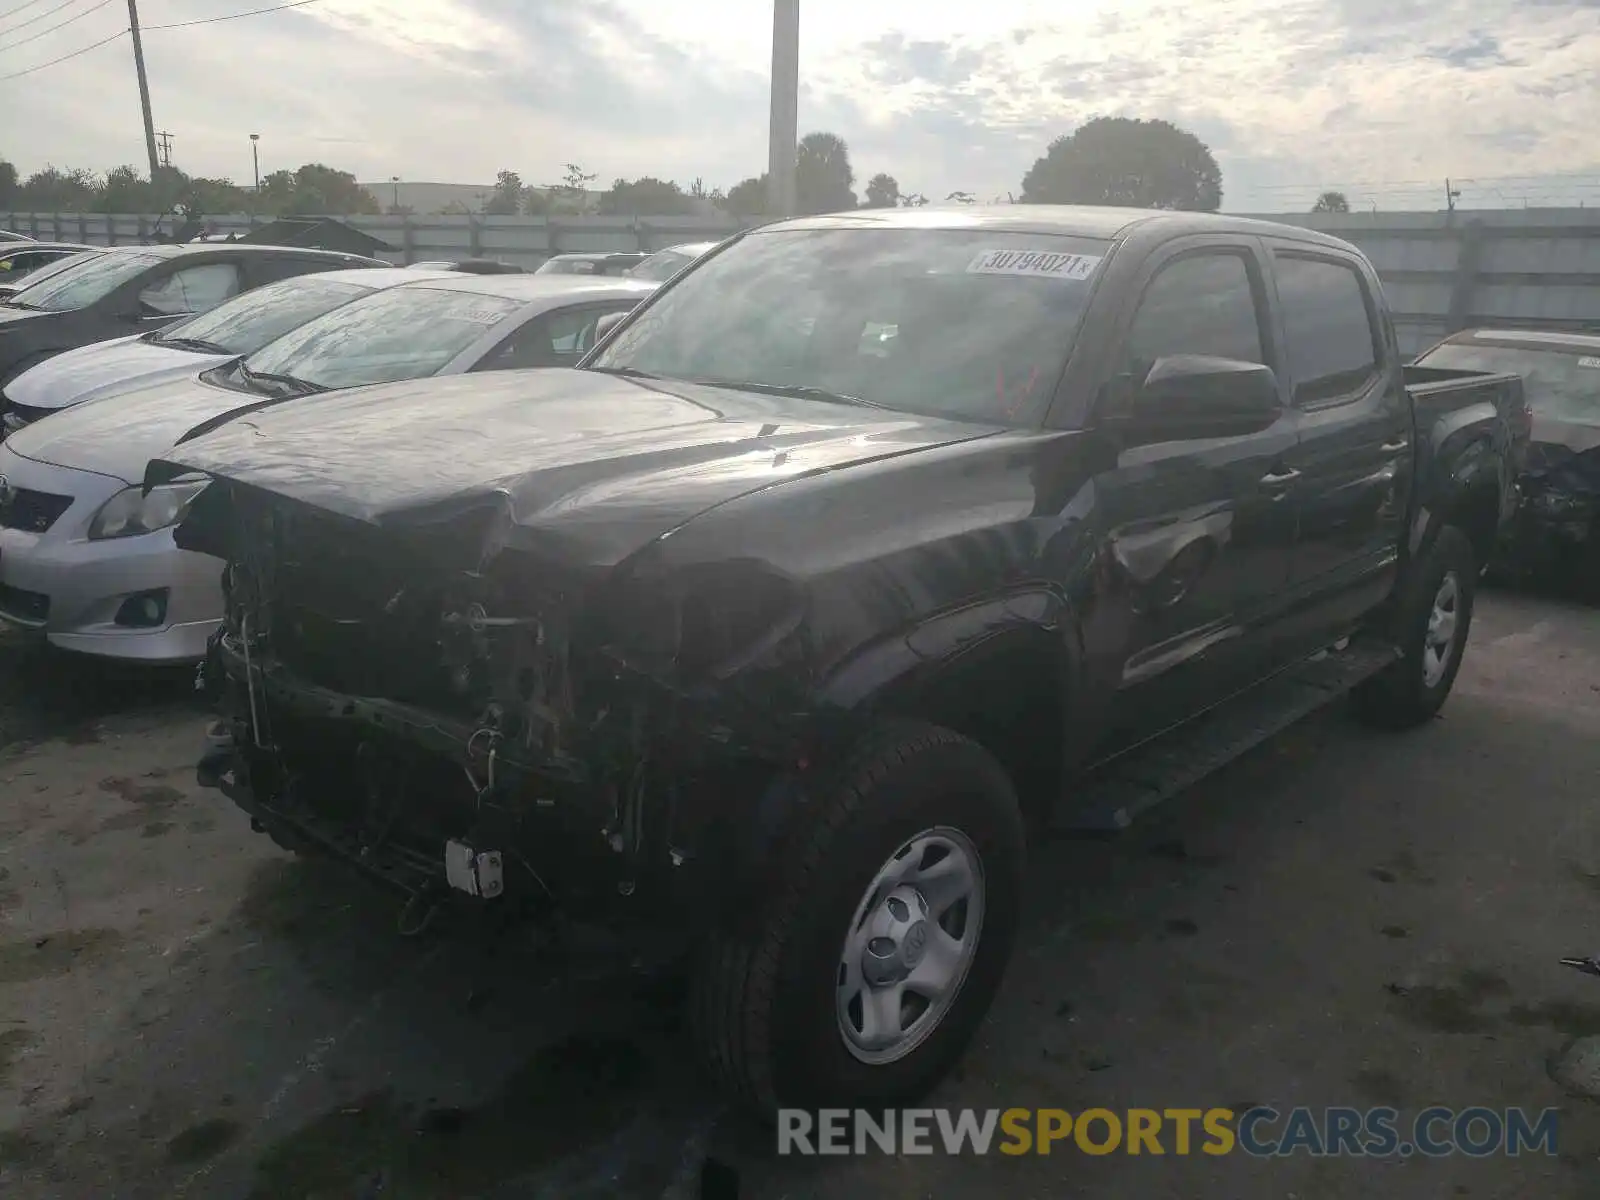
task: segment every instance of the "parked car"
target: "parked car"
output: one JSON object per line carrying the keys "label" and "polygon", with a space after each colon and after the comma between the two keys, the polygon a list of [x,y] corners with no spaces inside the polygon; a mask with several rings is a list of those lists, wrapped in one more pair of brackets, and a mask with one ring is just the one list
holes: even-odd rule
{"label": "parked car", "polygon": [[110,248],[74,266],[32,283],[0,301],[0,387],[25,369],[59,352],[139,331],[148,331],[209,309],[242,292],[281,279],[317,271],[365,266],[386,267],[388,263],[355,255],[300,248],[239,244],[219,246],[173,245]]}
{"label": "parked car", "polygon": [[38,266],[24,275],[10,275],[0,278],[0,302],[22,289],[60,272],[75,266],[104,251],[105,248],[90,247],[77,253],[54,258],[46,264]]}
{"label": "parked car", "polygon": [[7,243],[29,243],[35,240],[29,236],[16,231],[4,230],[0,230],[0,244]]}
{"label": "parked car", "polygon": [[175,548],[171,530],[193,493],[164,487],[146,496],[139,486],[151,458],[169,449],[193,427],[208,428],[288,399],[322,393],[377,382],[577,361],[591,344],[598,319],[631,307],[654,289],[644,282],[415,273],[396,270],[371,273],[392,284],[394,275],[408,280],[345,303],[293,329],[253,353],[177,380],[169,377],[90,400],[16,431],[0,447],[0,621],[32,632],[61,648],[109,658],[161,662],[198,661],[222,614],[219,562]]}
{"label": "parked car", "polygon": [[700,242],[676,245],[653,253],[626,272],[629,277],[646,279],[664,283],[686,267],[715,248],[719,242]]}
{"label": "parked car", "polygon": [[94,252],[97,248],[86,245],[70,243],[35,243],[0,243],[0,286],[16,286],[45,266],[79,254]]}
{"label": "parked car", "polygon": [[405,384],[261,412],[173,448],[146,478],[169,508],[194,497],[175,542],[226,559],[228,608],[203,675],[224,713],[199,772],[284,846],[338,856],[395,885],[417,918],[446,898],[606,923],[654,952],[693,951],[695,1037],[731,1095],[751,1107],[898,1107],[949,1071],[994,998],[1022,915],[1026,814],[1110,826],[1352,687],[1367,718],[1393,728],[1422,724],[1444,704],[1466,648],[1479,565],[1511,508],[1522,387],[1514,375],[1471,375],[1409,388],[1378,276],[1356,248],[1316,231],[1214,215],[1032,206],[853,213],[778,223],[737,236],[623,318],[579,368]]}
{"label": "parked car", "polygon": [[467,273],[490,275],[495,274],[520,274],[529,273],[524,267],[499,260],[480,258],[471,258],[458,261],[432,261],[409,264],[407,269],[414,270],[422,269],[452,271]]}
{"label": "parked car", "polygon": [[[12,378],[0,391],[4,402],[1,437],[56,411],[101,396],[184,377],[255,352],[292,329],[346,302],[392,286],[419,281],[419,272],[394,268],[354,268],[297,276],[245,292],[202,314],[158,330],[100,342],[58,354]],[[441,272],[432,272],[431,277],[448,278]]]}
{"label": "parked car", "polygon": [[1507,534],[1497,564],[1513,573],[1553,576],[1589,586],[1600,586],[1600,334],[1474,328],[1454,334],[1419,357],[1415,366],[1419,374],[1476,371],[1512,372],[1522,377],[1531,418],[1531,439],[1519,478],[1522,500],[1517,519]]}
{"label": "parked car", "polygon": [[642,252],[607,252],[558,254],[548,259],[537,268],[534,274],[547,275],[594,275],[613,276],[624,275],[648,256]]}

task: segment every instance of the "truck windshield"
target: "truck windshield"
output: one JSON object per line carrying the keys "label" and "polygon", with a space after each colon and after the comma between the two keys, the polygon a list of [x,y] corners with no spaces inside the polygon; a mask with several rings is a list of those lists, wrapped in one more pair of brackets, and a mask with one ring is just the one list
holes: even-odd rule
{"label": "truck windshield", "polygon": [[1538,348],[1450,343],[1437,347],[1417,360],[1416,366],[1516,374],[1523,377],[1525,394],[1529,407],[1541,417],[1600,425],[1600,353],[1578,349]]}
{"label": "truck windshield", "polygon": [[1085,238],[964,228],[846,228],[760,232],[748,235],[662,291],[586,367],[682,380],[826,394],[894,410],[968,420],[1018,425],[1038,423],[1059,378],[1109,243]]}
{"label": "truck windshield", "polygon": [[161,261],[156,255],[113,252],[91,255],[87,260],[23,287],[13,298],[18,305],[53,311],[77,310],[98,302],[120,286]]}

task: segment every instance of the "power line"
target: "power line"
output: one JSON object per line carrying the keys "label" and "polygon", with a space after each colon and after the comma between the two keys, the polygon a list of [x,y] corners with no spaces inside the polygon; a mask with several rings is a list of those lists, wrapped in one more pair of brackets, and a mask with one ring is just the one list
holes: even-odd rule
{"label": "power line", "polygon": [[[7,30],[0,30],[0,33],[9,34],[45,18],[72,5],[77,0],[63,0],[63,2],[45,11],[18,23]],[[9,17],[12,13],[6,13],[0,18]],[[32,3],[36,3],[40,0],[31,0]],[[16,8],[13,13],[21,10]],[[24,8],[29,6],[24,4]]]}
{"label": "power line", "polygon": [[88,16],[110,4],[113,0],[101,0],[97,4],[75,15],[19,40],[0,47],[0,52],[6,52],[38,39]]}
{"label": "power line", "polygon": [[293,2],[227,15],[152,26],[147,25],[143,27],[146,31],[168,30],[215,23],[303,7],[321,0],[293,0]]}
{"label": "power line", "polygon": [[70,53],[15,73],[0,76],[0,82],[19,78],[72,59],[116,40],[128,34],[129,30],[125,28],[108,37]]}
{"label": "power line", "polygon": [[19,5],[0,14],[0,20],[6,19],[35,5],[43,0],[26,0],[26,2]]}

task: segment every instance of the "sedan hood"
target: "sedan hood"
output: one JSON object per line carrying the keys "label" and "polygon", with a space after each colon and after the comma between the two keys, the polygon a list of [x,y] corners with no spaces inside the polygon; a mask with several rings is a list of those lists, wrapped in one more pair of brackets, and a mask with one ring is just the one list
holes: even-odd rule
{"label": "sedan hood", "polygon": [[32,320],[55,316],[59,317],[62,313],[35,309],[27,309],[5,306],[0,306],[0,334],[9,332]]}
{"label": "sedan hood", "polygon": [[204,382],[192,371],[182,376],[115,391],[61,411],[12,433],[4,444],[17,453],[37,461],[114,476],[132,484],[141,481],[150,459],[170,449],[188,430],[203,421],[262,400],[257,394],[230,390]]}
{"label": "sedan hood", "polygon": [[[360,388],[334,396],[296,399],[231,421],[176,448],[151,468],[150,484],[194,469],[377,526],[443,534],[428,540],[462,563],[475,563],[505,544],[583,566],[608,567],[714,505],[803,476],[988,435],[996,428],[830,402],[766,396],[735,390],[620,377],[587,371],[555,369],[455,376]],[[198,505],[191,520],[204,525]]]}
{"label": "sedan hood", "polygon": [[146,335],[132,335],[63,352],[23,372],[5,385],[6,396],[13,404],[40,410],[57,410],[113,392],[130,391],[157,381],[190,375],[227,361],[232,356],[200,354],[146,340]]}

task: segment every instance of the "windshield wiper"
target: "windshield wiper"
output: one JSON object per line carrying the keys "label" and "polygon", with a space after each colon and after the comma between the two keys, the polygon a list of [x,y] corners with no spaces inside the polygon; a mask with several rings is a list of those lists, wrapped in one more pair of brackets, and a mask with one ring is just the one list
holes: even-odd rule
{"label": "windshield wiper", "polygon": [[257,384],[273,384],[287,391],[291,396],[312,394],[327,391],[325,387],[295,377],[291,375],[252,371],[241,361],[238,369],[243,380],[255,390],[264,394],[271,394]]}
{"label": "windshield wiper", "polygon": [[209,354],[222,354],[227,355],[232,353],[227,348],[206,340],[176,336],[159,336],[154,339],[158,344]]}
{"label": "windshield wiper", "polygon": [[692,378],[685,382],[721,388],[747,391],[761,394],[814,400],[882,410],[888,406],[861,397],[806,385],[790,385],[711,378]]}
{"label": "windshield wiper", "polygon": [[666,377],[629,367],[593,367],[587,369],[594,372],[628,378],[651,380],[660,380]]}
{"label": "windshield wiper", "polygon": [[8,297],[0,302],[7,306],[25,310],[36,311],[45,311],[42,306],[29,303],[18,300],[13,297]]}

